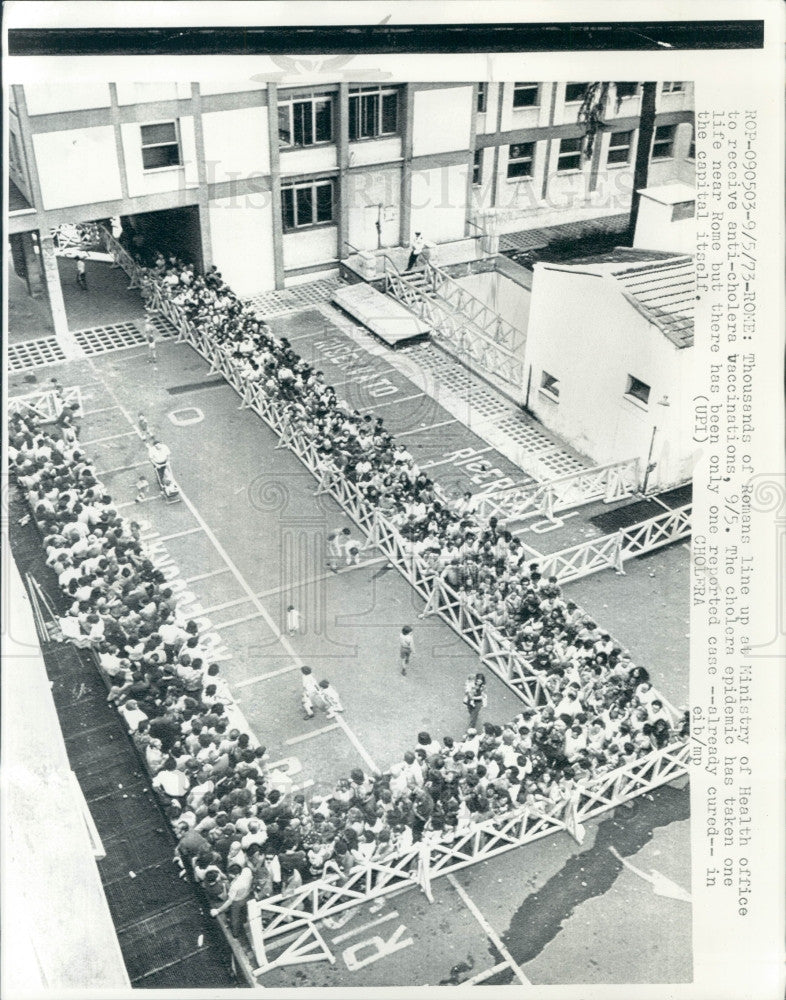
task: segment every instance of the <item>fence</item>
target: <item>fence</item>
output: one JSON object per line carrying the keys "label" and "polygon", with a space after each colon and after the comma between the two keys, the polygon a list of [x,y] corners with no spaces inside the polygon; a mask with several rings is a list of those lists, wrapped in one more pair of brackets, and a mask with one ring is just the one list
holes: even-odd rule
{"label": "fence", "polygon": [[49,423],[57,420],[65,407],[73,404],[77,405],[76,415],[80,415],[82,408],[81,391],[79,386],[65,387],[58,386],[50,389],[43,390],[22,396],[13,397],[8,400],[8,413],[31,414],[44,423]]}
{"label": "fence", "polygon": [[[486,378],[521,401],[524,391],[524,368],[522,358],[506,344],[499,324],[488,331],[475,324],[469,316],[456,311],[460,307],[442,297],[442,285],[455,285],[459,292],[477,304],[475,314],[486,307],[440,270],[427,262],[425,272],[417,272],[421,276],[425,273],[425,284],[419,286],[409,277],[390,268],[385,260],[386,290],[417,314],[431,329],[435,341],[473,370],[483,372]],[[452,291],[452,299],[459,302],[459,294]],[[422,294],[424,290],[434,293],[434,297]]]}
{"label": "fence", "polygon": [[619,574],[624,573],[624,561],[646,553],[690,536],[692,504],[688,504],[619,531],[543,557],[540,571],[546,577],[555,576],[560,584],[583,577],[607,568],[614,568]]}
{"label": "fence", "polygon": [[510,487],[504,490],[483,494],[479,501],[478,512],[481,517],[487,518],[495,516],[502,521],[512,522],[535,516],[541,516],[556,522],[555,514],[559,511],[574,508],[600,500],[606,503],[611,503],[631,495],[638,489],[640,477],[638,458],[582,470],[557,478],[538,483]]}
{"label": "fence", "polygon": [[[424,841],[396,854],[357,865],[345,879],[339,875],[323,877],[291,891],[261,900],[250,900],[247,907],[248,927],[259,975],[277,965],[331,957],[313,924],[318,920],[401,888],[419,886],[430,900],[430,880],[562,830],[581,840],[583,833],[582,822],[688,772],[688,746],[682,739],[612,771],[583,782],[565,797],[542,808],[520,806],[473,825],[450,843]],[[427,602],[422,615],[438,614],[526,704],[551,704],[551,696],[541,676],[498,630],[485,620],[407,544],[395,525],[370,504],[359,488],[341,476],[333,462],[323,457],[289,413],[287,405],[269,398],[258,383],[242,382],[228,350],[194,327],[160,288],[154,301],[161,301],[178,331],[178,339],[194,348],[209,364],[212,372],[221,373],[241,398],[241,406],[252,408],[278,436],[278,447],[288,447],[317,478],[317,493],[329,493],[367,536],[366,546],[378,546]],[[290,957],[268,961],[265,945],[282,934],[303,929],[302,946],[292,947]],[[635,528],[631,535],[631,547],[647,544]],[[650,543],[655,543],[656,530],[648,532]]]}

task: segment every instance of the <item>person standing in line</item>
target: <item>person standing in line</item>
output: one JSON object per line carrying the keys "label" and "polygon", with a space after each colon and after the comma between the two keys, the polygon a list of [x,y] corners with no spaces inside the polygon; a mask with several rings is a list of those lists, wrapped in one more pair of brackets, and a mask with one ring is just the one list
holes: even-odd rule
{"label": "person standing in line", "polygon": [[483,672],[479,672],[469,676],[465,687],[464,702],[469,714],[468,728],[477,729],[480,710],[487,705],[487,697],[485,689],[486,679]]}
{"label": "person standing in line", "polygon": [[422,252],[425,247],[425,239],[420,231],[416,231],[412,241],[410,254],[405,271],[411,271],[416,265]]}
{"label": "person standing in line", "polygon": [[315,704],[320,707],[324,702],[323,695],[319,685],[313,675],[311,668],[304,665],[301,669],[301,679],[302,689],[301,702],[304,712],[305,717],[309,719],[314,717],[314,710]]}
{"label": "person standing in line", "polygon": [[334,718],[336,714],[344,711],[338,693],[328,680],[322,680],[319,684],[319,693],[325,704],[327,718]]}
{"label": "person standing in line", "polygon": [[77,269],[76,281],[79,288],[83,290],[87,291],[86,274],[86,268],[85,259],[83,255],[78,256],[76,265]]}
{"label": "person standing in line", "polygon": [[399,653],[401,674],[406,675],[411,656],[414,649],[414,641],[413,630],[411,626],[406,625],[402,627],[399,637]]}

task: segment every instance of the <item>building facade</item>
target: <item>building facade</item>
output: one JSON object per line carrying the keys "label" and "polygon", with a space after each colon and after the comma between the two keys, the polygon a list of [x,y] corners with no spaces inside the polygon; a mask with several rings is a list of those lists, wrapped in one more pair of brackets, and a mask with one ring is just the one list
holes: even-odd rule
{"label": "building facade", "polygon": [[[576,120],[586,83],[445,83],[333,82],[316,77],[310,85],[261,82],[26,84],[9,87],[10,234],[15,268],[25,270],[30,288],[45,287],[58,328],[57,271],[51,260],[51,232],[58,226],[119,216],[135,248],[152,248],[155,243],[182,253],[202,268],[215,263],[240,295],[249,295],[335,273],[339,261],[356,251],[407,245],[417,229],[435,244],[491,231],[507,233],[616,216],[629,210],[641,95],[640,84],[611,84],[601,130],[589,159],[580,151],[583,128]],[[689,82],[659,83],[649,185],[693,181],[693,91]]]}

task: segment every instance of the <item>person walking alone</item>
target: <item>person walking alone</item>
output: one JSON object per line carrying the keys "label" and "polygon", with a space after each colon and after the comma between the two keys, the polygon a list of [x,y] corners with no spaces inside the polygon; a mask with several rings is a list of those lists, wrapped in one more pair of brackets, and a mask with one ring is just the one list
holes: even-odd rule
{"label": "person walking alone", "polygon": [[469,713],[468,728],[477,729],[480,710],[487,705],[487,697],[485,689],[486,679],[482,671],[469,676],[465,686],[464,703]]}
{"label": "person walking alone", "polygon": [[421,232],[417,230],[412,241],[410,254],[405,271],[411,271],[416,265],[422,252],[425,247],[425,240]]}
{"label": "person walking alone", "polygon": [[402,627],[399,637],[399,653],[401,674],[406,675],[411,656],[414,649],[414,640],[412,627],[407,625]]}
{"label": "person walking alone", "polygon": [[76,268],[77,268],[76,283],[80,289],[87,291],[86,274],[86,267],[84,255],[80,255],[77,259]]}

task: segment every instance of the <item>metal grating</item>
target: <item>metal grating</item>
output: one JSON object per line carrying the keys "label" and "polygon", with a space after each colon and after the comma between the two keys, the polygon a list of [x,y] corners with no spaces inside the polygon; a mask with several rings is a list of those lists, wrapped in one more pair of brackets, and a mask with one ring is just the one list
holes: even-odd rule
{"label": "metal grating", "polygon": [[145,343],[145,339],[141,329],[136,323],[129,321],[77,331],[73,335],[86,355],[92,356],[118,350],[137,346]]}
{"label": "metal grating", "polygon": [[66,360],[66,356],[56,338],[53,336],[11,345],[8,348],[8,368],[10,373],[22,371]]}
{"label": "metal grating", "polygon": [[323,279],[286,289],[257,294],[245,300],[248,305],[262,313],[265,318],[280,315],[325,302],[330,300],[331,296],[343,282],[337,277]]}

